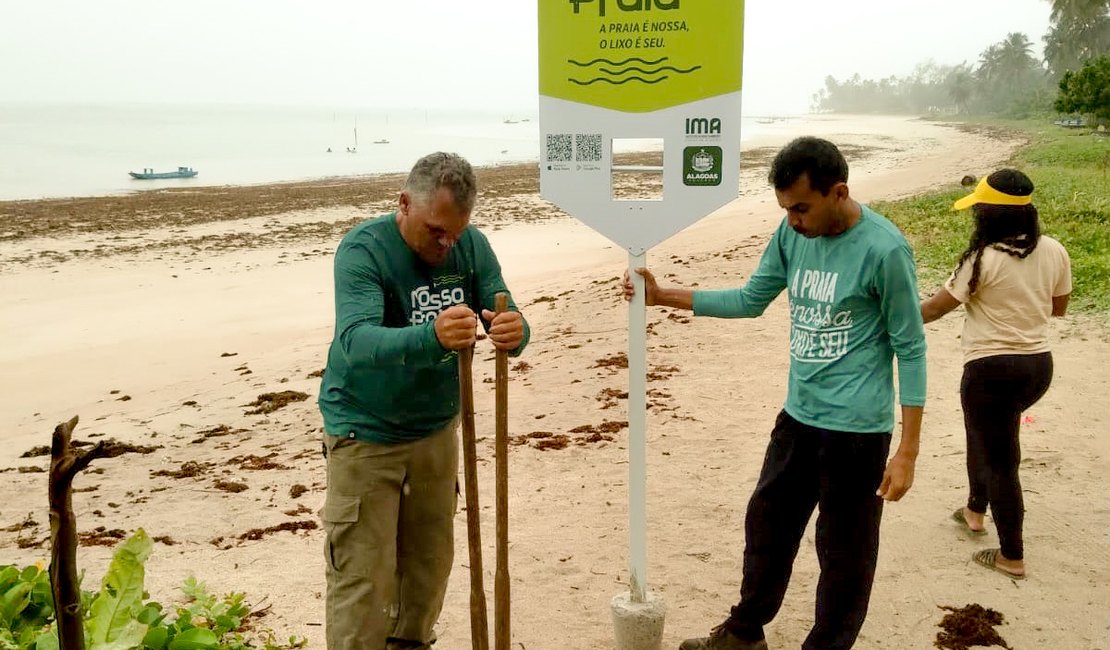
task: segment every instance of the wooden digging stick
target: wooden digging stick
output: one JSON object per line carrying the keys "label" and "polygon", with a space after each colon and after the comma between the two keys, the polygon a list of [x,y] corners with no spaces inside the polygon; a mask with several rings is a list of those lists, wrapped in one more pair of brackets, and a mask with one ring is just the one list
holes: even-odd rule
{"label": "wooden digging stick", "polygon": [[[495,359],[496,409],[495,453],[496,475],[496,537],[495,608],[495,650],[509,650],[511,641],[510,622],[510,588],[508,562],[508,416],[508,352],[497,349]],[[495,299],[495,311],[499,313],[508,311],[508,294],[498,292]]]}
{"label": "wooden digging stick", "polygon": [[476,445],[472,372],[473,358],[473,346],[459,351],[459,377],[463,440],[465,495],[470,572],[470,597],[472,650],[489,650],[488,619],[483,580],[482,553],[478,491]]}

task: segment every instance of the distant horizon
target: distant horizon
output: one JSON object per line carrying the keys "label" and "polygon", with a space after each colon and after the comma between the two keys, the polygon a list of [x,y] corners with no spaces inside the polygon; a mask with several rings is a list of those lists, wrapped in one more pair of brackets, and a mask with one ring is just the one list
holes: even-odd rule
{"label": "distant horizon", "polygon": [[[194,100],[188,101],[154,100],[24,100],[0,99],[0,108],[11,107],[26,108],[37,107],[98,108],[143,107],[200,108],[244,108],[287,109],[293,111],[311,110],[342,111],[357,110],[371,112],[424,112],[444,114],[500,115],[509,119],[526,113],[531,118],[538,117],[538,95],[537,104],[530,106],[508,106],[501,108],[493,108],[465,106],[456,107],[428,106],[337,104],[310,103],[291,101],[272,102],[252,101],[241,102]],[[823,112],[811,108],[804,111],[744,111],[742,117],[789,117],[819,114]]]}
{"label": "distant horizon", "polygon": [[[101,195],[194,184],[237,185],[407,171],[416,159],[432,150],[456,151],[478,166],[540,160],[540,119],[529,110],[423,109],[372,107],[319,107],[288,105],[141,102],[25,103],[0,105],[0,200]],[[743,142],[788,127],[805,115],[744,115],[739,116]],[[140,169],[173,170],[180,165],[199,171],[199,181],[172,179],[134,181],[126,173]]]}

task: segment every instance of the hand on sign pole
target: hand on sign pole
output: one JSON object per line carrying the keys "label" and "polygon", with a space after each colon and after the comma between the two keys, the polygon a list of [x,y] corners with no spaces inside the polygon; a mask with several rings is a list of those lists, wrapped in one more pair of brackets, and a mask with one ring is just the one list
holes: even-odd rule
{"label": "hand on sign pole", "polygon": [[[654,275],[647,268],[637,268],[636,271],[644,280],[645,293],[645,306],[656,306],[659,287]],[[627,270],[625,270],[623,278],[623,285],[624,297],[627,301],[631,301],[635,294],[635,289],[631,279]]]}

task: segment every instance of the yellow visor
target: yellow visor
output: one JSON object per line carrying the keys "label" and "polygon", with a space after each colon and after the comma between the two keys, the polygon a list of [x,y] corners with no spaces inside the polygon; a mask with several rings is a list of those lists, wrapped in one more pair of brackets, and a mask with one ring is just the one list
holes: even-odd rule
{"label": "yellow visor", "polygon": [[1007,205],[1020,206],[1032,204],[1032,195],[1018,196],[1006,194],[989,185],[985,176],[978,184],[972,193],[955,202],[953,206],[953,210],[962,210],[977,204]]}

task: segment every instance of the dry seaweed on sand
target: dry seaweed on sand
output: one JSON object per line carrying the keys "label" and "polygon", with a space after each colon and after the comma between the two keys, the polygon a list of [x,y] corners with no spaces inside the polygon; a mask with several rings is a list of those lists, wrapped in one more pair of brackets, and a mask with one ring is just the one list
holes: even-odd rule
{"label": "dry seaweed on sand", "polygon": [[949,611],[938,625],[941,629],[937,636],[934,646],[943,650],[968,650],[973,647],[998,646],[1008,650],[1013,650],[994,628],[1004,623],[1004,616],[995,610],[973,603],[960,608],[940,605],[940,609]]}

